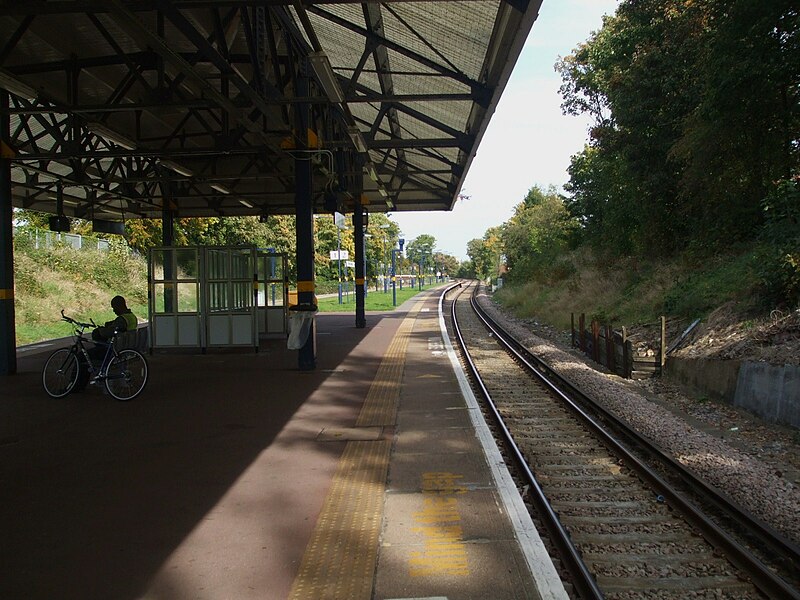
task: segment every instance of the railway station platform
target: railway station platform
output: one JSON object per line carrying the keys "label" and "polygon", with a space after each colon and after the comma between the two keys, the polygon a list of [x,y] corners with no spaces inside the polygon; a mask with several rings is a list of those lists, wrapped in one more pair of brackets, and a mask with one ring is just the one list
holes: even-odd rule
{"label": "railway station platform", "polygon": [[286,350],[285,340],[267,341],[258,352],[227,351],[202,354],[155,353],[149,357],[150,379],[143,394],[127,404],[116,401],[94,388],[55,401],[40,386],[41,367],[54,346],[50,343],[18,349],[18,374],[0,380],[0,597],[7,599],[317,599],[539,599],[567,598],[466,385],[453,367],[456,361],[441,334],[436,289],[420,295],[390,313],[367,313],[367,328],[355,329],[352,314],[319,314],[317,370],[298,371],[296,352]]}

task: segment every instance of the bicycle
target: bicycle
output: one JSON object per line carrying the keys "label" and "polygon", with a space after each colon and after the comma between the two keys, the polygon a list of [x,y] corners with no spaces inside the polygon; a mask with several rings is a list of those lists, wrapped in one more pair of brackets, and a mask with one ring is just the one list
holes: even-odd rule
{"label": "bicycle", "polygon": [[135,349],[126,348],[122,349],[118,348],[121,337],[116,330],[110,342],[94,342],[107,348],[99,367],[95,366],[84,344],[84,332],[88,329],[98,327],[92,320],[88,323],[79,322],[65,315],[62,308],[61,313],[62,319],[74,326],[74,342],[70,347],[59,349],[52,353],[45,363],[42,373],[42,383],[47,394],[54,398],[61,398],[75,390],[82,375],[86,376],[82,369],[88,370],[88,381],[90,385],[102,383],[110,395],[120,401],[128,401],[140,394],[146,385],[148,376],[148,365],[143,355]]}

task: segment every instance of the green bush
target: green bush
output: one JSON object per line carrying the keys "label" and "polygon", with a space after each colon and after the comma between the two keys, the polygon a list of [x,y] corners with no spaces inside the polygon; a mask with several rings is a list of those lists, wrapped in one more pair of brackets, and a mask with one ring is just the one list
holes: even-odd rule
{"label": "green bush", "polygon": [[36,248],[32,238],[24,230],[14,236],[15,301],[17,344],[23,344],[68,334],[58,319],[58,310],[64,307],[73,317],[103,319],[113,317],[108,303],[112,296],[119,294],[127,297],[129,305],[137,316],[147,319],[147,270],[145,260],[130,254],[124,242],[112,242],[109,251],[90,249],[76,250],[65,244]]}
{"label": "green bush", "polygon": [[686,275],[675,281],[671,288],[667,290],[664,296],[663,314],[693,318],[703,315],[728,301],[741,299],[748,300],[756,284],[754,273],[757,262],[757,254],[751,252],[731,257],[721,257],[701,263],[690,270],[685,270]]}
{"label": "green bush", "polygon": [[800,178],[779,182],[763,203],[765,222],[761,235],[764,245],[760,250],[758,257],[758,277],[761,284],[762,299],[767,306],[782,305],[794,307],[800,304]]}

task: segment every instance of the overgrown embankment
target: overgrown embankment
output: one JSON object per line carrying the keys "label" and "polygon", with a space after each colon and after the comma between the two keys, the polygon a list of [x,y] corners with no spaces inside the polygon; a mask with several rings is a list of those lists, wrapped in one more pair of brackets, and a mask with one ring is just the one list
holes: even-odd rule
{"label": "overgrown embankment", "polygon": [[111,297],[118,294],[125,296],[134,314],[141,318],[147,316],[147,267],[144,259],[130,253],[126,245],[112,242],[108,250],[76,250],[66,245],[58,244],[50,248],[39,247],[26,235],[16,235],[14,242],[15,311],[17,346],[70,334],[71,329],[67,324],[60,321],[60,310],[79,320],[93,319],[99,323],[114,318],[109,305]]}
{"label": "overgrown embankment", "polygon": [[632,334],[647,333],[643,325],[655,323],[662,314],[668,318],[668,342],[673,341],[690,322],[700,317],[701,324],[687,341],[687,351],[695,356],[729,358],[750,358],[780,363],[794,363],[797,357],[791,358],[800,346],[800,319],[793,308],[764,303],[763,283],[759,275],[763,265],[763,247],[754,245],[737,252],[699,260],[686,256],[666,260],[622,259],[606,262],[585,248],[564,254],[558,259],[563,265],[557,272],[569,274],[559,278],[543,277],[520,284],[505,285],[494,297],[521,318],[533,319],[562,331],[571,329],[571,314],[585,314],[587,322],[593,319],[618,327],[626,326]]}
{"label": "overgrown embankment", "polygon": [[570,274],[560,279],[548,278],[505,286],[497,295],[498,299],[521,316],[537,316],[560,328],[570,328],[570,313],[585,313],[587,318],[629,325],[656,320],[661,315],[690,318],[701,317],[725,303],[736,302],[744,313],[758,312],[759,307],[753,299],[757,287],[756,270],[758,253],[755,248],[736,254],[695,261],[685,258],[652,261],[640,258],[625,258],[607,262],[585,247],[562,256],[559,260],[570,267],[561,271]]}

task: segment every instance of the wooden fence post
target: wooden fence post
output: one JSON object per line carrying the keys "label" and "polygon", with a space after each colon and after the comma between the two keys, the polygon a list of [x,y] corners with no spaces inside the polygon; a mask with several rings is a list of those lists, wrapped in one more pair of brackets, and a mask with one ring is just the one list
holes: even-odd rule
{"label": "wooden fence post", "polygon": [[605,329],[606,343],[606,365],[610,371],[614,372],[615,358],[615,353],[613,341],[613,330],[610,325],[606,325]]}
{"label": "wooden fence post", "polygon": [[580,347],[581,351],[586,352],[585,337],[585,314],[581,313],[579,320],[579,335]]}
{"label": "wooden fence post", "polygon": [[591,324],[592,330],[592,334],[593,346],[592,350],[593,360],[599,363],[599,322],[596,320],[592,320]]}
{"label": "wooden fence post", "polygon": [[623,360],[623,364],[622,369],[624,378],[630,378],[631,372],[629,368],[630,360],[630,356],[627,336],[627,332],[626,327],[622,326],[622,342]]}
{"label": "wooden fence post", "polygon": [[666,359],[666,327],[665,316],[661,316],[661,332],[660,355],[660,368],[659,372],[663,375]]}
{"label": "wooden fence post", "polygon": [[575,347],[576,336],[575,335],[575,324],[574,313],[571,313],[571,347]]}

